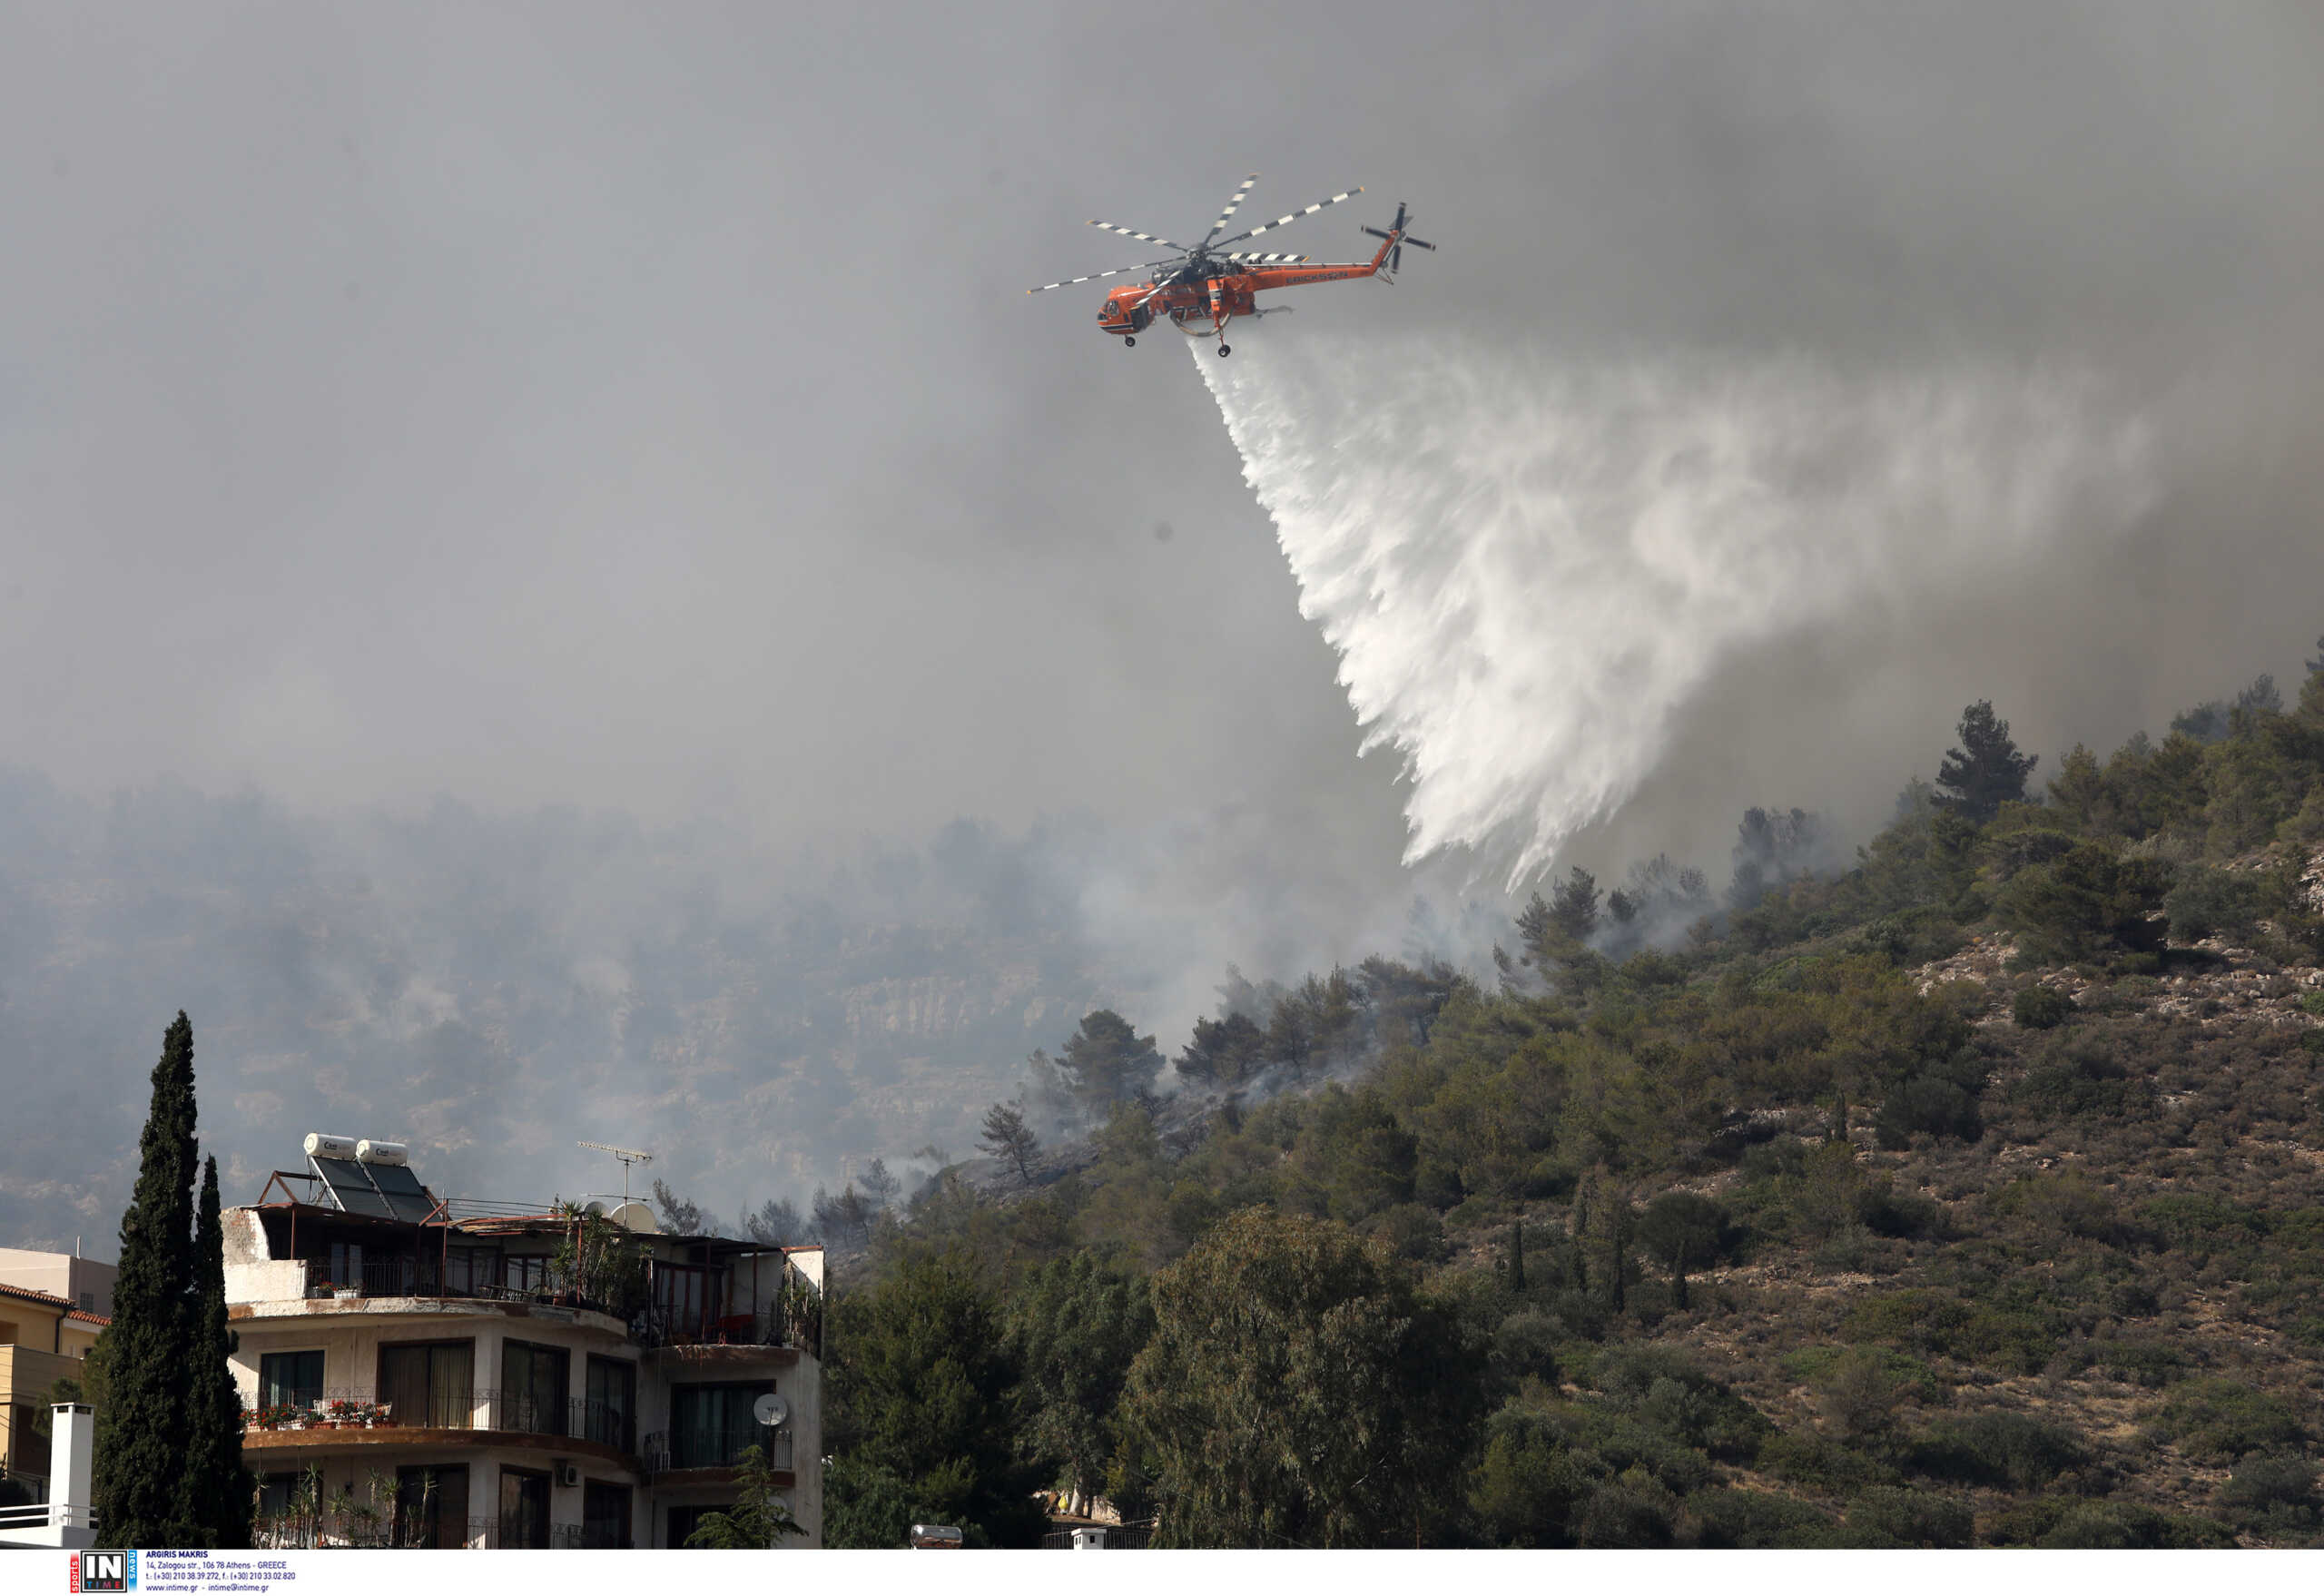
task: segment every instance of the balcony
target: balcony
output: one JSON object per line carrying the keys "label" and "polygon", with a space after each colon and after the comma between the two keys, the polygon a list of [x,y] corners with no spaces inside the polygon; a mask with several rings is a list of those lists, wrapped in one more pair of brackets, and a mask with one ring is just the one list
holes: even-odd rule
{"label": "balcony", "polygon": [[[729,1312],[714,1305],[719,1289],[673,1292],[644,1301],[611,1291],[594,1293],[556,1283],[512,1285],[455,1271],[452,1279],[440,1279],[439,1260],[423,1255],[367,1256],[347,1280],[335,1277],[330,1263],[321,1257],[282,1261],[280,1266],[297,1271],[297,1295],[307,1301],[350,1303],[402,1298],[517,1304],[600,1313],[623,1322],[635,1342],[648,1348],[738,1345],[794,1348],[820,1356],[822,1308],[821,1297],[803,1288],[790,1289],[745,1311]],[[665,1266],[662,1273],[675,1276],[682,1266]]]}
{"label": "balcony", "polygon": [[[599,1400],[577,1397],[559,1402],[529,1394],[481,1388],[431,1393],[416,1399],[406,1393],[384,1401],[369,1389],[335,1388],[307,1400],[245,1413],[245,1447],[295,1446],[303,1447],[392,1443],[403,1438],[399,1432],[469,1431],[581,1441],[626,1457],[636,1451],[633,1415]],[[359,1442],[352,1433],[367,1433]]]}
{"label": "balcony", "polygon": [[731,1469],[739,1463],[744,1451],[754,1445],[767,1451],[769,1469],[786,1473],[793,1469],[793,1437],[789,1424],[772,1429],[754,1424],[686,1425],[646,1435],[641,1455],[648,1473],[656,1475],[676,1469]]}

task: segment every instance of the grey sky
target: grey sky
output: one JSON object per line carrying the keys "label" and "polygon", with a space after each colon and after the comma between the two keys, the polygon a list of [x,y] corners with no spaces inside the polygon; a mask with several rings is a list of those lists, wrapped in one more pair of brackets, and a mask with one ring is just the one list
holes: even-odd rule
{"label": "grey sky", "polygon": [[[11,220],[0,391],[0,747],[74,785],[175,773],[213,788],[250,783],[296,802],[578,799],[665,818],[713,808],[787,833],[923,828],[965,812],[1009,823],[1075,804],[1138,825],[1240,804],[1278,818],[1286,846],[1394,847],[1393,762],[1355,760],[1354,724],[1208,399],[1173,340],[1126,353],[1093,330],[1094,288],[1026,298],[1025,286],[1140,258],[1083,217],[1196,236],[1245,171],[1268,215],[1361,182],[1367,194],[1283,236],[1335,256],[1403,197],[1443,246],[1392,293],[1365,283],[1306,291],[1266,340],[1322,329],[1462,330],[1557,355],[1708,347],[1888,367],[1958,350],[2090,362],[2159,417],[2172,469],[2149,563],[2055,628],[2073,660],[2110,635],[2123,655],[2058,671],[2012,655],[1985,691],[2046,699],[2017,716],[2035,740],[2115,736],[2263,667],[2287,668],[2318,623],[2316,503],[2323,44],[2312,8],[1418,6],[615,7],[13,7],[0,59],[0,197]],[[2179,606],[2171,636],[2111,608],[2123,595]]]}

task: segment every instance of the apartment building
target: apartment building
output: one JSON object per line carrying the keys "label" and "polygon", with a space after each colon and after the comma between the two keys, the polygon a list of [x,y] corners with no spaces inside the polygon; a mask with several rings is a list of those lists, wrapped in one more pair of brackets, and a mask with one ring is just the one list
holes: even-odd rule
{"label": "apartment building", "polygon": [[443,1198],[421,1184],[400,1147],[310,1136],[303,1170],[275,1172],[257,1202],[225,1214],[228,1314],[239,1338],[232,1368],[248,1416],[244,1457],[261,1475],[261,1534],[263,1543],[451,1547],[681,1547],[702,1516],[736,1501],[736,1466],[747,1447],[762,1448],[781,1496],[806,1532],[785,1545],[821,1545],[820,1345],[823,1286],[822,1250],[659,1234],[639,1203],[602,1214],[571,1207]]}
{"label": "apartment building", "polygon": [[[70,1266],[84,1262],[68,1255],[31,1253],[7,1248],[0,1261],[14,1260],[13,1279],[0,1275],[0,1508],[44,1500],[50,1475],[53,1394],[60,1379],[78,1380],[80,1363],[109,1320],[79,1305],[79,1299],[18,1282],[52,1279],[66,1286],[74,1282]],[[110,1276],[103,1281],[101,1298],[91,1286],[91,1299],[110,1304]]]}
{"label": "apartment building", "polygon": [[108,1317],[113,1310],[113,1294],[119,1266],[81,1256],[78,1253],[50,1252],[15,1248],[0,1248],[0,1285],[31,1289],[66,1298],[83,1312]]}

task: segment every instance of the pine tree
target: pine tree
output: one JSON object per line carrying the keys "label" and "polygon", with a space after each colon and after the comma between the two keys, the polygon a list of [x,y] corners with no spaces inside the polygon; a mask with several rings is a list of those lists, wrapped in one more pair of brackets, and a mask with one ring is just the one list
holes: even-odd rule
{"label": "pine tree", "polygon": [[250,1546],[254,1484],[242,1459],[243,1427],[241,1403],[228,1362],[237,1339],[229,1328],[223,1274],[223,1240],[216,1158],[205,1159],[195,1237],[191,1325],[192,1362],[187,1402],[190,1435],[181,1514],[205,1546],[242,1551]]}
{"label": "pine tree", "polygon": [[2019,754],[2010,736],[2009,724],[1997,718],[1990,701],[1980,701],[1965,707],[1957,728],[1962,745],[1945,754],[1935,784],[1946,793],[1945,806],[1979,825],[1993,819],[2002,803],[2023,800],[2027,779],[2039,759]]}
{"label": "pine tree", "polygon": [[1596,1174],[1592,1171],[1584,1173],[1578,1185],[1571,1212],[1571,1234],[1573,1244],[1571,1251],[1574,1290],[1585,1292],[1589,1289],[1589,1268],[1587,1259],[1590,1227],[1597,1188]]}
{"label": "pine tree", "polygon": [[996,1102],[984,1118],[980,1142],[999,1159],[1014,1165],[1024,1183],[1030,1186],[1029,1159],[1038,1152],[1039,1143],[1020,1108]]}
{"label": "pine tree", "polygon": [[108,1401],[95,1412],[94,1504],[109,1545],[168,1546],[192,1543],[196,1532],[182,1514],[180,1485],[189,1460],[189,1416],[184,1394],[192,1356],[189,1303],[193,1279],[192,1240],[195,1111],[191,1023],[182,1010],[166,1032],[161,1057],[153,1073],[149,1114],[141,1139],[141,1167],[131,1205],[123,1217],[112,1324],[105,1332]]}
{"label": "pine tree", "polygon": [[1616,1315],[1626,1310],[1626,1279],[1630,1232],[1630,1205],[1626,1194],[1617,1191],[1608,1194],[1604,1205],[1605,1260],[1604,1265],[1608,1305]]}

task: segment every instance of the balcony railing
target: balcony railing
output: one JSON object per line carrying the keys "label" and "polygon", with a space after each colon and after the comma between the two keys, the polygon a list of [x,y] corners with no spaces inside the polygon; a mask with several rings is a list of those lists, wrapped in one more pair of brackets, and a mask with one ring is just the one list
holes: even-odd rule
{"label": "balcony railing", "polygon": [[773,1301],[763,1300],[747,1311],[729,1312],[713,1303],[664,1301],[605,1300],[563,1285],[507,1285],[479,1279],[456,1269],[452,1280],[439,1279],[444,1268],[436,1256],[422,1254],[368,1257],[345,1278],[334,1277],[328,1259],[303,1258],[303,1296],[321,1300],[350,1293],[361,1297],[404,1297],[517,1302],[586,1309],[627,1320],[633,1338],[645,1345],[746,1345],[798,1347],[820,1356],[822,1305],[820,1296],[793,1276]]}
{"label": "balcony railing", "polygon": [[374,1390],[363,1388],[334,1388],[301,1405],[286,1404],[244,1413],[246,1429],[257,1434],[281,1431],[422,1428],[526,1433],[594,1442],[626,1453],[635,1452],[634,1416],[603,1401],[575,1397],[561,1402],[527,1393],[477,1388],[380,1400]]}
{"label": "balcony railing", "polygon": [[253,1521],[251,1544],[256,1550],[300,1550],[324,1548],[412,1548],[433,1544],[421,1537],[424,1532],[395,1512],[377,1510],[363,1514],[337,1511],[318,1510],[262,1516]]}
{"label": "balcony railing", "polygon": [[789,1425],[773,1429],[748,1422],[739,1424],[685,1425],[647,1434],[641,1453],[650,1473],[676,1469],[735,1466],[747,1448],[757,1446],[766,1452],[770,1469],[787,1472],[793,1467],[793,1440]]}

